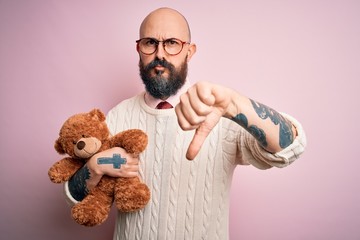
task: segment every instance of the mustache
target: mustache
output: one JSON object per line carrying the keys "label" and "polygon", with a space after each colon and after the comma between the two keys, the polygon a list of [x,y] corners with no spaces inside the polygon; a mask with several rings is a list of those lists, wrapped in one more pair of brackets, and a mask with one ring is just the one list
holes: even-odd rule
{"label": "mustache", "polygon": [[165,68],[167,68],[171,70],[175,68],[174,67],[171,63],[167,62],[164,58],[163,60],[157,59],[155,59],[151,62],[146,66],[145,66],[144,70],[147,71],[157,66],[161,66]]}

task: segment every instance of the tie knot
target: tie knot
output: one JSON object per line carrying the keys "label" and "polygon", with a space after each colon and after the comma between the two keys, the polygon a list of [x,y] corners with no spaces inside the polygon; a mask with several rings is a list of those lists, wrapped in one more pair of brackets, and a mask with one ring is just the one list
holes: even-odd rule
{"label": "tie knot", "polygon": [[163,101],[159,103],[156,107],[156,109],[169,109],[174,107],[169,103],[167,101]]}

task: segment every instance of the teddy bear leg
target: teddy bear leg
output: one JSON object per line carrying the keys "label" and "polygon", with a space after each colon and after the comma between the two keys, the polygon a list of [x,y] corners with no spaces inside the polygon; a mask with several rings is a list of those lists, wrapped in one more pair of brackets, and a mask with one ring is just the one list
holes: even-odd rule
{"label": "teddy bear leg", "polygon": [[[86,226],[94,226],[99,225],[104,222],[107,218],[109,214],[113,201],[113,197],[114,181],[112,181],[112,185],[109,181],[104,181],[104,176],[103,179],[99,182],[98,186],[91,190],[89,194],[80,202],[74,206],[73,205],[72,212],[72,217],[78,224]],[[112,187],[105,190],[106,186]]]}
{"label": "teddy bear leg", "polygon": [[145,205],[149,202],[150,196],[150,191],[146,184],[140,182],[139,178],[119,178],[116,181],[114,197],[116,198],[114,200],[118,209],[123,212],[131,212],[139,210],[145,207]]}

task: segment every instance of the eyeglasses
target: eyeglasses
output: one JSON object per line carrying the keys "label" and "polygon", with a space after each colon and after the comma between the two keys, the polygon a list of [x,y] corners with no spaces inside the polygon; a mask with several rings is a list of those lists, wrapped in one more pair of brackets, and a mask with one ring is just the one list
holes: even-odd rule
{"label": "eyeglasses", "polygon": [[157,49],[161,41],[163,43],[164,50],[167,52],[166,53],[173,56],[178,54],[182,51],[184,44],[191,44],[188,42],[179,40],[179,39],[174,38],[170,38],[162,41],[152,38],[142,38],[136,41],[138,48],[142,53],[146,55],[150,55],[154,53]]}

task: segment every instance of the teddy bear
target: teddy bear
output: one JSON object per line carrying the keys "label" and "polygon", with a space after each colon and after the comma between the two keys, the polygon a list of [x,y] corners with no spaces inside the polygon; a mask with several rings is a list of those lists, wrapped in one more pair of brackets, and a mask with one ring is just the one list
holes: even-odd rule
{"label": "teddy bear", "polygon": [[[55,142],[55,150],[60,154],[67,154],[68,156],[58,161],[52,165],[48,172],[51,181],[55,183],[63,183],[69,180],[93,155],[97,153],[113,147],[121,147],[128,153],[136,155],[140,154],[146,148],[148,139],[146,134],[142,131],[138,129],[134,129],[126,130],[115,135],[111,136],[105,121],[105,115],[98,109],[94,109],[89,112],[76,114],[66,120],[60,130],[58,139]],[[127,178],[115,178],[104,175],[101,179],[97,186],[90,190],[85,198],[73,206],[71,210],[72,218],[78,223],[85,226],[94,226],[103,223],[108,217],[113,202],[115,202],[117,209],[123,212],[132,212],[142,209],[148,202],[150,198],[150,191],[146,184],[142,183],[139,177]],[[127,160],[119,155],[114,154],[113,158],[98,158],[98,164],[101,160],[108,164],[112,164],[116,168],[121,168],[121,164]]]}

